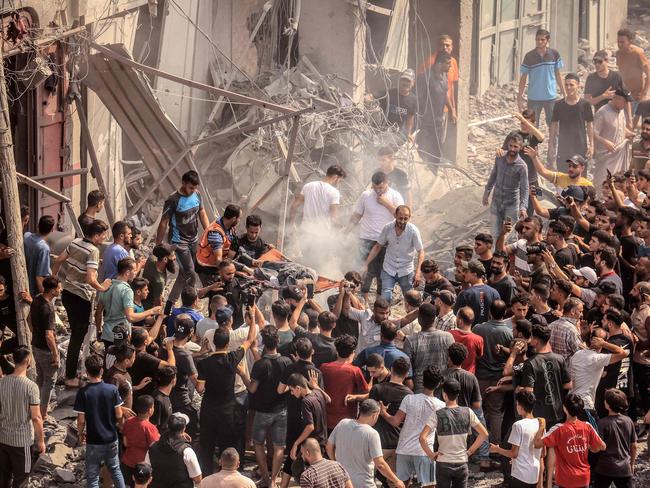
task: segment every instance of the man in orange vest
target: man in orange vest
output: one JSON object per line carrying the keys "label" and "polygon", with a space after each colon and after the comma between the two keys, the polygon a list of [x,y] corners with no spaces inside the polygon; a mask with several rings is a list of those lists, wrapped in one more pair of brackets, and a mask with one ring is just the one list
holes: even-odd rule
{"label": "man in orange vest", "polygon": [[240,206],[229,204],[225,209],[222,217],[214,221],[206,228],[201,237],[197,251],[196,257],[197,265],[197,272],[203,286],[208,286],[219,280],[218,264],[224,259],[234,257],[236,253],[236,227],[240,220],[242,212]]}

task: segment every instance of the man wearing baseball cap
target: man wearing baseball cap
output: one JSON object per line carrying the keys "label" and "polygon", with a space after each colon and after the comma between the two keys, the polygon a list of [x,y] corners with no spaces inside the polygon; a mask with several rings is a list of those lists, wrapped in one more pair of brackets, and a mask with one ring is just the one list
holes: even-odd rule
{"label": "man wearing baseball cap", "polygon": [[568,73],[563,80],[566,94],[565,98],[555,103],[553,113],[549,136],[549,162],[551,166],[555,160],[558,171],[564,171],[568,168],[566,162],[573,154],[579,154],[589,158],[593,155],[593,112],[591,104],[579,96],[580,79],[576,73]]}
{"label": "man wearing baseball cap", "polygon": [[594,156],[595,165],[594,172],[594,183],[598,189],[607,176],[608,169],[612,174],[625,170],[627,166],[627,156],[628,146],[634,136],[634,132],[627,129],[625,111],[629,102],[633,101],[629,91],[620,86],[615,91],[611,100],[597,112],[594,121],[594,137],[596,144]]}
{"label": "man wearing baseball cap", "polygon": [[412,69],[406,69],[400,75],[398,82],[398,88],[392,88],[387,91],[376,96],[370,95],[366,97],[366,101],[371,101],[375,98],[377,98],[389,124],[397,127],[403,135],[412,140],[414,127],[415,115],[417,111],[417,101],[412,92],[416,75]]}

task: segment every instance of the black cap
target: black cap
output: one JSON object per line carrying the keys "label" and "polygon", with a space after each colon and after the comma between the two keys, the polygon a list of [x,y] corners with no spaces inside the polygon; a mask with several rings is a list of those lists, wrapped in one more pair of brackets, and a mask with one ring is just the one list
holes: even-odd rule
{"label": "black cap", "polygon": [[227,305],[216,310],[215,315],[216,320],[219,325],[222,326],[228,323],[228,321],[232,318],[234,311],[233,307]]}
{"label": "black cap", "polygon": [[112,330],[114,339],[113,340],[113,346],[119,346],[128,341],[129,334],[129,330],[126,324],[122,323],[114,326]]}
{"label": "black cap", "polygon": [[615,90],[615,95],[622,97],[627,101],[632,103],[633,99],[633,98],[630,92],[626,89],[622,87],[620,87]]}
{"label": "black cap", "polygon": [[597,287],[595,287],[592,289],[596,294],[601,295],[607,295],[614,294],[617,292],[617,288],[615,284],[612,282],[606,282],[608,281],[600,283]]}
{"label": "black cap", "polygon": [[566,162],[570,164],[573,163],[579,165],[586,166],[587,161],[586,160],[583,156],[577,154],[566,160]]}
{"label": "black cap", "polygon": [[583,187],[576,185],[570,185],[560,193],[563,198],[572,197],[576,201],[580,202],[584,202],[586,199],[586,195]]}

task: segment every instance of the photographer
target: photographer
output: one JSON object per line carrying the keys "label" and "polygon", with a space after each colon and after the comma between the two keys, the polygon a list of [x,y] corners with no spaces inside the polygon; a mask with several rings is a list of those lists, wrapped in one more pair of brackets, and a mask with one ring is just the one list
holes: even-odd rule
{"label": "photographer", "polygon": [[229,306],[233,308],[233,329],[236,329],[244,323],[243,309],[247,304],[251,304],[251,296],[258,295],[260,290],[253,285],[257,282],[237,276],[235,265],[231,259],[224,259],[217,265],[218,273],[217,280],[214,284],[220,283],[220,289],[214,290],[214,294],[225,296]]}
{"label": "photographer", "polygon": [[547,246],[545,242],[540,242],[533,245],[526,246],[527,260],[531,270],[529,278],[524,278],[516,273],[514,277],[519,287],[527,291],[531,290],[535,285],[542,284],[546,285],[550,290],[553,280],[547,268],[543,258],[542,253],[547,250]]}

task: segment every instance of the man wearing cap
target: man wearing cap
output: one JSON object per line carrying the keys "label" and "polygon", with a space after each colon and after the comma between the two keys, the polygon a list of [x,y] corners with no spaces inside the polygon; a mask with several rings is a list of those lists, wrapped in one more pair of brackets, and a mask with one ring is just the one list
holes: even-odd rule
{"label": "man wearing cap", "polygon": [[514,222],[527,216],[528,198],[529,191],[528,186],[528,173],[526,164],[518,154],[523,145],[523,138],[517,133],[510,133],[506,141],[507,151],[504,156],[495,158],[495,162],[485,187],[482,203],[487,206],[489,202],[489,197],[492,192],[492,200],[490,210],[490,221],[493,235],[498,235],[504,223],[508,220]]}
{"label": "man wearing cap", "polygon": [[454,312],[457,313],[459,309],[465,306],[469,306],[474,311],[474,324],[486,322],[489,318],[489,311],[492,304],[495,300],[500,300],[500,295],[495,289],[484,283],[486,272],[485,267],[477,260],[473,260],[466,264],[467,270],[464,277],[470,286],[459,294],[454,307]]}
{"label": "man wearing cap", "polygon": [[447,290],[441,290],[434,293],[434,304],[436,307],[438,312],[434,324],[434,329],[448,332],[455,328],[456,318],[453,308],[456,298],[455,294]]}
{"label": "man wearing cap", "polygon": [[633,100],[629,92],[622,88],[618,88],[610,101],[597,111],[594,122],[594,137],[596,144],[594,158],[595,164],[593,181],[598,190],[607,176],[607,171],[615,174],[626,169],[628,165],[627,156],[629,142],[634,138],[634,132],[629,130],[626,125],[625,110],[627,104]]}
{"label": "man wearing cap", "polygon": [[414,127],[415,115],[417,111],[417,101],[415,95],[411,94],[415,79],[415,72],[411,69],[407,69],[401,73],[398,83],[398,88],[392,88],[380,98],[380,103],[389,124],[396,126],[402,133],[405,136],[412,140],[412,136]]}
{"label": "man wearing cap", "polygon": [[553,115],[549,135],[549,147],[548,154],[550,163],[556,162],[556,166],[559,171],[565,171],[567,167],[566,162],[572,155],[577,154],[590,158],[593,154],[593,112],[591,104],[579,96],[580,79],[576,73],[570,73],[565,76],[564,83],[566,94],[565,98],[557,102],[553,109]]}
{"label": "man wearing cap", "polygon": [[541,176],[553,184],[557,187],[562,189],[572,185],[577,186],[593,186],[592,182],[585,177],[586,159],[578,154],[575,155],[566,160],[566,172],[554,171],[547,169],[542,163],[536,150],[526,147],[525,152],[530,155],[537,172]]}

